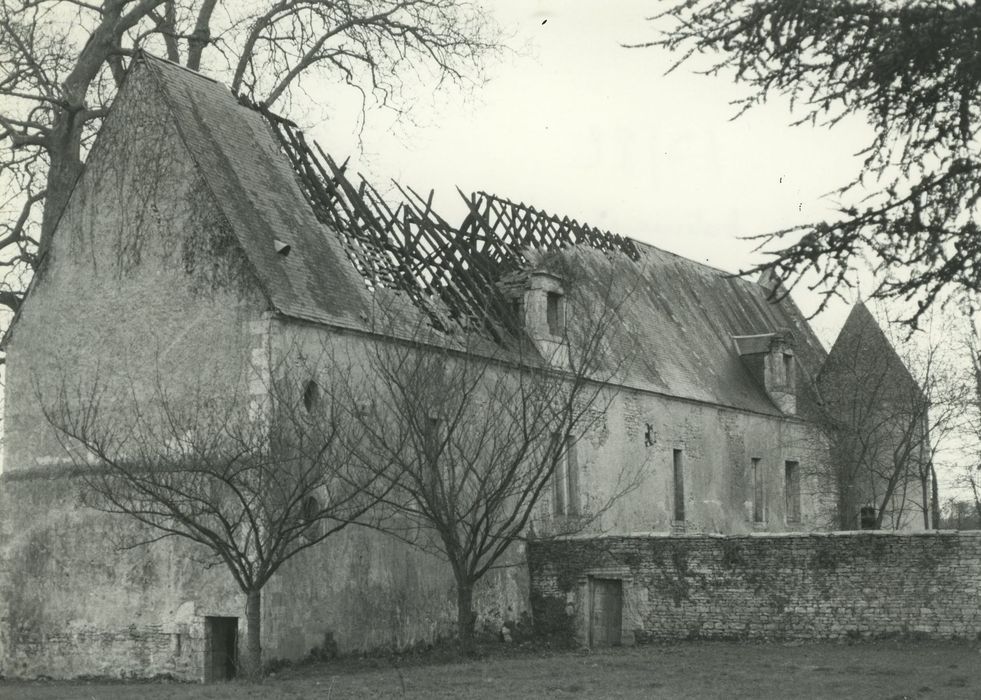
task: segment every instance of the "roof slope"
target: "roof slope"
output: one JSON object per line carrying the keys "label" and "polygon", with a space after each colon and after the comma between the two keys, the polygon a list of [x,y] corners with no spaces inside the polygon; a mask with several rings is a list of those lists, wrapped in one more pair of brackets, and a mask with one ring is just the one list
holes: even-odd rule
{"label": "roof slope", "polygon": [[[319,220],[302,182],[263,114],[239,103],[226,87],[173,63],[143,55],[173,114],[184,141],[256,273],[274,309],[288,316],[349,327],[367,328],[373,304],[411,311],[412,302],[396,303],[400,292],[368,288],[338,231]],[[798,386],[807,387],[824,362],[826,352],[788,295],[778,302],[768,300],[768,288],[639,242],[630,255],[610,250],[584,250],[567,235],[564,242],[543,243],[548,249],[572,245],[590,265],[623,265],[624,278],[644,277],[620,313],[639,350],[624,377],[630,384],[667,395],[774,415],[780,412],[741,361],[732,336],[760,334],[790,328],[797,341],[797,359],[805,374]],[[540,225],[549,214],[525,207],[521,220],[528,226]],[[562,218],[561,226],[572,226],[577,239],[585,225]],[[277,240],[290,246],[289,255],[277,253]]]}
{"label": "roof slope", "polygon": [[630,383],[652,391],[689,399],[774,415],[782,414],[742,361],[733,337],[790,330],[796,342],[795,354],[800,374],[798,378],[798,415],[807,418],[816,398],[811,385],[826,357],[825,351],[804,317],[788,295],[778,301],[768,299],[769,291],[765,286],[639,242],[640,260],[635,263],[623,256],[608,258],[616,278],[627,279],[641,272],[641,281],[619,312],[634,345],[626,375]]}
{"label": "roof slope", "polygon": [[833,401],[837,382],[872,382],[878,377],[887,377],[889,389],[883,396],[891,395],[902,398],[908,397],[911,390],[922,396],[922,389],[912,375],[871,313],[863,302],[859,301],[852,308],[821,370],[819,380],[821,386],[828,388],[828,398]]}
{"label": "roof slope", "polygon": [[[317,220],[302,193],[288,161],[283,157],[264,117],[239,103],[225,86],[170,62],[143,54],[144,59],[165,95],[186,144],[261,281],[275,309],[287,315],[350,326],[363,325],[359,318],[368,308],[367,290],[341,247],[337,235]],[[289,244],[291,252],[287,255],[276,253],[276,240]]]}

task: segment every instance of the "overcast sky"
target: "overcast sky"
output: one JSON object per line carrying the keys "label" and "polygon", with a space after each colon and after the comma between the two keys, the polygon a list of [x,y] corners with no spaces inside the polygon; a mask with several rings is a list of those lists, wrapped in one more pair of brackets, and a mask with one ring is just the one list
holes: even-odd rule
{"label": "overcast sky", "polygon": [[[751,111],[734,121],[730,101],[746,93],[727,76],[709,78],[686,67],[665,76],[674,58],[660,49],[624,49],[620,45],[653,39],[657,29],[644,18],[658,9],[660,3],[636,0],[599,3],[594,0],[493,0],[492,12],[512,37],[508,42],[518,52],[488,67],[488,84],[467,94],[452,88],[434,94],[423,90],[413,105],[412,121],[395,122],[390,114],[371,111],[359,145],[354,127],[358,110],[350,95],[331,100],[331,119],[312,130],[315,138],[336,157],[352,156],[352,164],[380,187],[393,178],[418,190],[436,189],[441,211],[453,212],[456,185],[466,192],[484,190],[620,233],[732,272],[757,260],[744,237],[829,216],[834,202],[823,196],[856,175],[860,164],[854,154],[869,141],[871,131],[858,118],[833,129],[789,126],[794,118],[784,100]],[[848,308],[841,305],[813,321],[826,345],[834,338]],[[816,308],[816,298],[800,290],[793,296],[806,312]]]}

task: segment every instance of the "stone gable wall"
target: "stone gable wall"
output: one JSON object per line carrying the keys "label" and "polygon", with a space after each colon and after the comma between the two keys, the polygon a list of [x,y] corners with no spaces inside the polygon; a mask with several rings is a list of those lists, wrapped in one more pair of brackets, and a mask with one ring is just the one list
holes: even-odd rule
{"label": "stone gable wall", "polygon": [[614,536],[533,542],[528,549],[533,610],[539,631],[575,636],[581,642],[588,643],[591,585],[596,578],[622,581],[622,643],[693,638],[720,639],[832,639],[857,636],[921,635],[933,638],[976,638],[981,632],[981,532],[940,532],[905,534],[880,532],[727,536]]}

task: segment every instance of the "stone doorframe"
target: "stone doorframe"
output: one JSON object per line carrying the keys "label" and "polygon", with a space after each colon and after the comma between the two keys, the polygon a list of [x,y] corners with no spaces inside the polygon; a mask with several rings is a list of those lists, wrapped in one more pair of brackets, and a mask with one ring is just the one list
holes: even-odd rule
{"label": "stone doorframe", "polygon": [[575,636],[577,643],[584,647],[589,647],[589,636],[591,612],[591,579],[609,579],[621,581],[622,593],[621,646],[632,646],[636,644],[635,630],[642,629],[638,597],[642,596],[646,598],[646,592],[643,588],[637,589],[633,586],[633,575],[627,566],[591,567],[577,578],[577,585],[574,593],[570,594],[569,604],[575,606]]}

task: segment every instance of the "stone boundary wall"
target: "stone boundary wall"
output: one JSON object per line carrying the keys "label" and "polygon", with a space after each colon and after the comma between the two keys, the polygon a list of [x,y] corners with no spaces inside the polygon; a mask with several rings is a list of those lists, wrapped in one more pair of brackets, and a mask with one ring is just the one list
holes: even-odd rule
{"label": "stone boundary wall", "polygon": [[961,532],[944,531],[917,533],[869,532],[729,536],[715,535],[668,536],[654,535],[575,537],[530,543],[528,549],[532,605],[537,629],[544,634],[573,637],[589,645],[591,630],[609,624],[599,620],[611,606],[595,598],[612,579],[614,590],[622,589],[622,644],[693,638],[718,639],[787,639],[808,640],[909,635],[937,638],[976,638],[981,636],[981,531]]}

